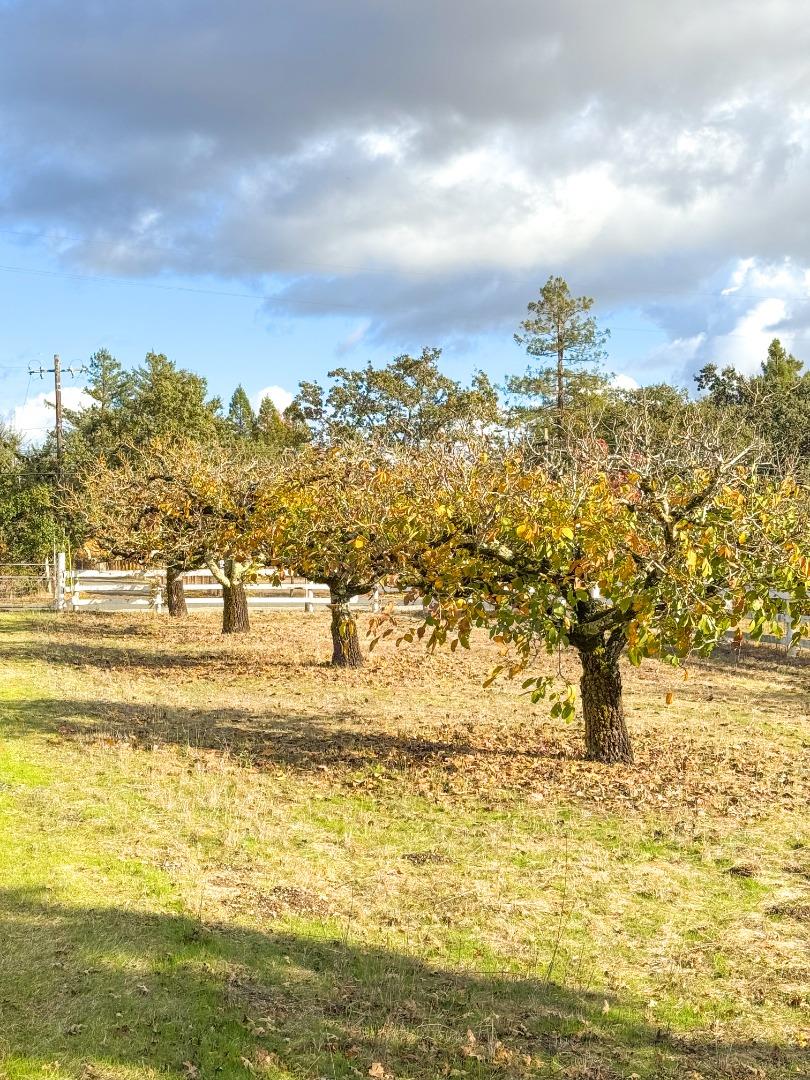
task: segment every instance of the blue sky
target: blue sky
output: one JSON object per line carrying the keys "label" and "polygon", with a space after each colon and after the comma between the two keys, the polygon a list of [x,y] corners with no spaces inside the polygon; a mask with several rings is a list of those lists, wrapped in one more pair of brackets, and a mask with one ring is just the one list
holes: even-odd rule
{"label": "blue sky", "polygon": [[102,344],[131,367],[151,348],[206,376],[213,392],[226,398],[240,381],[252,395],[271,385],[293,391],[301,378],[322,378],[331,366],[383,363],[398,353],[441,345],[446,372],[464,380],[481,367],[497,381],[526,364],[511,334],[548,274],[562,273],[576,293],[595,296],[599,320],[612,331],[608,368],[643,383],[665,379],[685,386],[708,360],[754,372],[775,334],[802,356],[810,353],[810,68],[810,23],[799,0],[683,2],[675,10],[630,1],[412,0],[302,0],[269,4],[264,0],[148,0],[124,7],[85,0],[0,3],[0,265],[44,273],[0,270],[0,414],[32,428],[47,421],[42,384],[25,373],[58,351],[67,364],[84,360]]}
{"label": "blue sky", "polygon": [[[0,317],[4,346],[0,369],[4,412],[26,405],[25,413],[17,412],[27,437],[37,440],[51,413],[36,401],[51,388],[51,375],[28,377],[28,370],[51,366],[53,353],[58,351],[64,367],[81,366],[97,348],[106,347],[129,368],[139,364],[148,350],[163,351],[178,364],[205,375],[209,388],[226,402],[240,381],[252,397],[272,385],[294,393],[300,379],[324,379],[331,367],[386,363],[399,351],[419,352],[423,345],[443,345],[442,369],[456,378],[467,382],[476,370],[486,370],[495,381],[524,369],[529,360],[511,338],[510,328],[458,339],[401,339],[398,343],[352,344],[367,320],[307,310],[302,315],[273,315],[266,310],[257,287],[214,277],[98,278],[82,270],[70,270],[49,255],[46,244],[0,235],[0,268],[0,293]],[[639,380],[658,377],[657,371],[643,369],[652,347],[666,341],[666,335],[635,310],[603,314],[603,325],[618,324],[609,344],[608,369],[633,374]],[[80,388],[83,377],[65,372],[64,386]],[[516,311],[515,327],[524,313]]]}

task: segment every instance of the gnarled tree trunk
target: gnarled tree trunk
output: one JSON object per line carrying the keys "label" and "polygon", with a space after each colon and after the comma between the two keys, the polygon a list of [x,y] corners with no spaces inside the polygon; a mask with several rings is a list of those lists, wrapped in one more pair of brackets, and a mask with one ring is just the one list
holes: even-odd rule
{"label": "gnarled tree trunk", "polygon": [[594,648],[586,650],[580,649],[579,654],[582,666],[582,673],[580,685],[584,718],[586,751],[589,759],[605,763],[633,763],[633,755],[623,710],[622,685],[619,661],[624,643],[623,638],[621,642],[599,642]]}
{"label": "gnarled tree trunk", "polygon": [[342,667],[356,668],[362,665],[363,660],[359,643],[357,625],[354,614],[345,598],[338,599],[334,597],[330,606],[331,614],[331,629],[333,646],[332,665]]}
{"label": "gnarled tree trunk", "polygon": [[182,569],[176,566],[168,565],[166,569],[166,598],[169,615],[173,617],[186,617],[188,613],[182,577]]}
{"label": "gnarled tree trunk", "polygon": [[234,560],[225,560],[224,571],[224,577],[228,584],[223,583],[223,616],[222,633],[243,633],[248,632],[250,628],[247,595],[241,572],[237,571]]}

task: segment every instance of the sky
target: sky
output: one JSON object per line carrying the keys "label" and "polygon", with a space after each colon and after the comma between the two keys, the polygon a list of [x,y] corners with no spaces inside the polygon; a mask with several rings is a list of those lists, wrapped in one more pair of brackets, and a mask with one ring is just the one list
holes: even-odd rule
{"label": "sky", "polygon": [[212,392],[227,399],[238,382],[257,400],[268,387],[281,405],[302,379],[322,379],[335,366],[357,367],[440,345],[444,371],[466,381],[480,368],[499,381],[528,363],[511,336],[549,274],[563,274],[576,294],[594,296],[597,318],[611,333],[607,367],[625,380],[691,385],[695,371],[709,361],[753,372],[775,336],[810,359],[810,22],[804,0],[683,0],[675,6],[632,0],[260,0],[142,0],[136,5],[87,0],[0,0],[0,413],[34,439],[51,420],[47,379],[27,371],[50,366],[55,351],[77,372],[65,380],[69,403],[81,402],[81,364],[102,345],[131,368],[153,349],[206,376]]}

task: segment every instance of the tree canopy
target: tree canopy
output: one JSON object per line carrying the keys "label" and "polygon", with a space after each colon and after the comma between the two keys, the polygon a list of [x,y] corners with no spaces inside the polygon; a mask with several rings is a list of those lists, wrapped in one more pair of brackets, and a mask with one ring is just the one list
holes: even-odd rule
{"label": "tree canopy", "polygon": [[[518,444],[498,455],[488,445],[424,462],[424,492],[419,513],[427,539],[420,565],[420,589],[434,605],[428,623],[434,645],[453,635],[465,645],[475,624],[518,654],[511,673],[522,671],[537,650],[573,646],[582,664],[581,693],[588,755],[602,761],[632,761],[632,751],[624,719],[618,658],[624,653],[634,665],[651,657],[671,662],[714,648],[728,631],[738,631],[750,614],[752,636],[762,635],[787,603],[775,590],[783,589],[806,610],[808,593],[807,525],[802,493],[792,478],[774,479],[762,474],[745,451],[730,455],[710,436],[697,413],[680,419],[652,454],[646,431],[629,432],[614,450],[598,439],[584,444],[579,432],[568,447],[541,460]],[[555,702],[554,711],[573,715],[575,693],[570,685]],[[527,679],[537,696],[552,690],[552,679]]]}
{"label": "tree canopy", "polygon": [[309,424],[317,441],[324,443],[337,443],[358,436],[374,436],[402,446],[417,447],[428,445],[435,440],[463,434],[473,429],[495,423],[499,417],[497,392],[486,375],[481,372],[475,374],[467,387],[443,374],[439,369],[440,349],[425,348],[419,356],[400,355],[383,368],[375,368],[370,364],[356,372],[341,367],[330,371],[331,386],[326,391],[317,383],[303,382],[288,412],[292,419]]}
{"label": "tree canopy", "polygon": [[[587,296],[574,297],[565,278],[551,275],[541,290],[538,299],[528,303],[528,317],[522,321],[514,339],[531,357],[551,357],[553,364],[530,369],[522,376],[510,376],[507,380],[507,390],[518,399],[518,414],[524,418],[534,417],[552,407],[560,417],[568,406],[582,406],[595,391],[604,390],[608,381],[597,365],[606,355],[604,347],[610,331],[600,329],[594,316],[589,314],[595,301]],[[585,364],[594,364],[592,371],[582,370]]]}

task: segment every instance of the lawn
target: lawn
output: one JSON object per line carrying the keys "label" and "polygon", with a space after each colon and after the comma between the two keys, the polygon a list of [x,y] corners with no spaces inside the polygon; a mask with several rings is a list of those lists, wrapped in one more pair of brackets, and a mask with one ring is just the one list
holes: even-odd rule
{"label": "lawn", "polygon": [[327,616],[284,612],[257,617],[249,640],[222,640],[214,614],[179,623],[152,615],[12,615],[0,616],[0,1076],[7,1078],[393,1077],[782,1078],[810,1075],[810,658],[790,659],[769,646],[729,652],[680,672],[652,664],[625,674],[629,718],[637,766],[600,767],[582,761],[578,727],[551,720],[509,683],[481,686],[498,653],[485,639],[452,656],[384,642],[360,671],[333,671]]}

